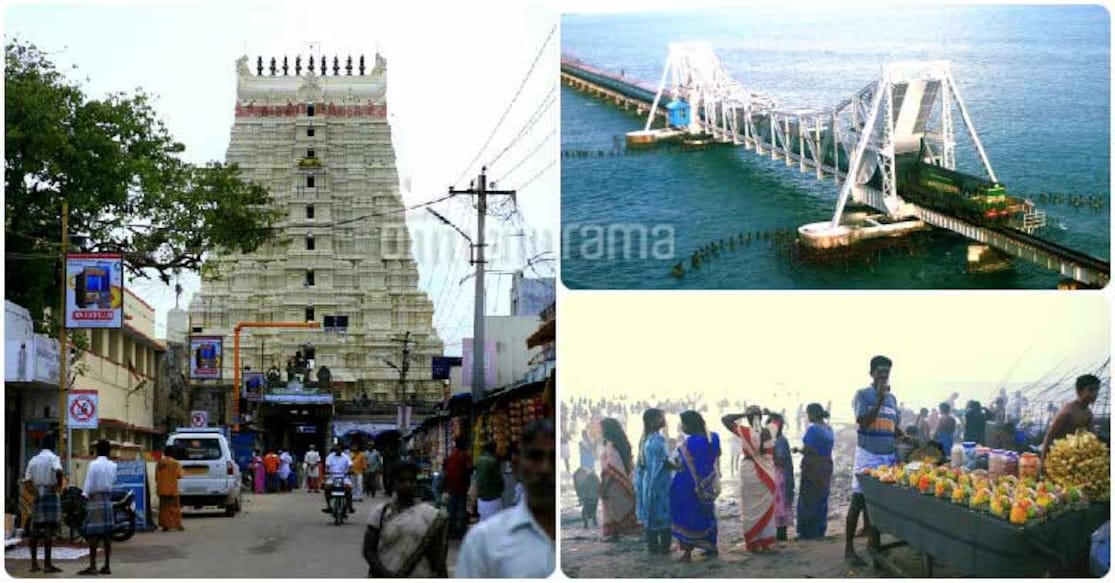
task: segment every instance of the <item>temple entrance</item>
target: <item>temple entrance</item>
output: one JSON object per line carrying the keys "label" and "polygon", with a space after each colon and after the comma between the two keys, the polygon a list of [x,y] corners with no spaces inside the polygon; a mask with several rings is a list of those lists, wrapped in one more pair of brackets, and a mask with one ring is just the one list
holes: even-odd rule
{"label": "temple entrance", "polygon": [[332,414],[331,406],[318,404],[274,404],[269,406],[264,416],[264,425],[266,429],[264,444],[268,450],[288,449],[296,456],[302,457],[312,443],[320,453],[328,451],[329,443],[327,439],[327,432]]}

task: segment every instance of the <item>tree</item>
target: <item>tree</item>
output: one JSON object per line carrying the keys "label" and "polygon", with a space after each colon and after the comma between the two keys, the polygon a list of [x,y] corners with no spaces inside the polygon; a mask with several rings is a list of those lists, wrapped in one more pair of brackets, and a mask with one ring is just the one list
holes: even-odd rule
{"label": "tree", "polygon": [[61,203],[69,202],[69,231],[72,251],[123,253],[129,275],[142,278],[156,277],[169,284],[172,273],[201,270],[206,253],[249,253],[273,238],[280,212],[270,206],[271,196],[263,187],[242,179],[238,167],[217,162],[195,165],[180,159],[185,145],[174,141],[152,107],[150,96],[138,88],[133,96],[115,92],[102,99],[89,99],[80,86],[58,71],[45,53],[17,39],[5,46],[5,190],[6,292],[8,299],[25,306],[39,319],[45,306],[59,306]]}

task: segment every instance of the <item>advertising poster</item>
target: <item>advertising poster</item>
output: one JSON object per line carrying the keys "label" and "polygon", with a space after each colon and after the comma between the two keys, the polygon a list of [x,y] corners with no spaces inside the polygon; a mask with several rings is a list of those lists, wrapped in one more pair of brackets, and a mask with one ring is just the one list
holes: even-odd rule
{"label": "advertising poster", "polygon": [[123,320],[123,256],[119,254],[68,254],[66,258],[67,279],[65,325],[69,328],[121,328]]}
{"label": "advertising poster", "polygon": [[136,531],[143,531],[146,527],[147,510],[146,505],[146,462],[142,459],[137,460],[116,460],[117,469],[116,480],[113,486],[113,491],[133,491],[136,507]]}
{"label": "advertising poster", "polygon": [[263,396],[266,385],[266,379],[264,373],[260,372],[244,372],[242,396],[249,402],[258,402],[262,401]]}
{"label": "advertising poster", "polygon": [[208,336],[190,336],[189,377],[193,379],[222,379],[223,346],[223,338]]}

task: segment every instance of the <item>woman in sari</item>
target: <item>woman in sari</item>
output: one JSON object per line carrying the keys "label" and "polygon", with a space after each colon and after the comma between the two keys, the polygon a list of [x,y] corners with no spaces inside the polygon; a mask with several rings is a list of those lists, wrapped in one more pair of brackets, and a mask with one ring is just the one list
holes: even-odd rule
{"label": "woman in sari", "polygon": [[[741,517],[743,521],[746,547],[749,552],[761,553],[770,549],[775,541],[774,511],[775,471],[773,460],[773,440],[769,432],[761,426],[763,411],[760,407],[751,405],[744,414],[726,415],[721,419],[726,428],[739,436],[742,442],[743,459],[741,463],[739,477]],[[746,425],[736,424],[741,419],[746,419]]]}
{"label": "woman in sari", "polygon": [[670,485],[670,471],[675,467],[668,461],[669,453],[665,438],[660,431],[666,427],[665,414],[661,409],[649,408],[643,414],[644,430],[639,449],[640,455],[636,472],[635,487],[637,494],[637,518],[644,525],[646,540],[650,554],[668,554],[670,545],[671,510],[669,493]]}
{"label": "woman in sari", "polygon": [[797,533],[799,539],[815,539],[824,538],[828,520],[828,502],[833,471],[833,461],[831,455],[834,442],[834,434],[832,429],[824,420],[830,415],[817,403],[812,403],[806,408],[810,425],[803,438],[803,448],[799,451],[804,454],[801,464],[801,485],[797,508]]}
{"label": "woman in sari", "polygon": [[266,475],[263,458],[262,458],[260,449],[256,449],[253,457],[250,463],[250,468],[253,472],[253,489],[254,493],[259,494],[265,493],[266,479]]}
{"label": "woman in sari", "polygon": [[784,435],[784,420],[780,414],[771,414],[768,421],[773,428],[770,432],[774,434],[774,454],[773,458],[775,466],[775,515],[776,537],[778,541],[788,541],[787,528],[793,526],[794,475],[791,455],[792,451],[788,440]]}
{"label": "woman in sari", "polygon": [[621,534],[639,534],[642,530],[637,520],[635,491],[632,481],[632,473],[633,467],[631,446],[619,422],[613,418],[607,418],[601,421],[601,428],[604,441],[604,451],[601,457],[602,470],[601,475],[601,502],[603,523],[602,528],[603,534],[609,541],[616,542]]}
{"label": "woman in sari", "polygon": [[679,446],[680,468],[673,478],[670,491],[670,505],[672,516],[672,532],[684,552],[682,562],[690,562],[693,548],[701,548],[706,554],[714,556],[718,554],[717,547],[718,528],[715,513],[715,501],[720,492],[719,460],[721,452],[718,435],[707,431],[705,423],[700,414],[694,411],[686,411],[681,414],[684,433],[688,436]]}
{"label": "woman in sari", "polygon": [[447,578],[448,517],[445,512],[417,499],[417,466],[410,462],[397,462],[391,469],[395,489],[393,498],[375,507],[370,513],[363,546],[363,555],[369,566],[369,577],[382,578]]}

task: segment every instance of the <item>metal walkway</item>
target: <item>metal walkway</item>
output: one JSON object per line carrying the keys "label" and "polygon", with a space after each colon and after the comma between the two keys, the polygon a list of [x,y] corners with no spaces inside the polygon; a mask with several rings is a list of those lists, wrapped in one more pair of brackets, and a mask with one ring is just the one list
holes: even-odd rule
{"label": "metal walkway", "polygon": [[[710,136],[718,142],[737,145],[814,175],[819,180],[830,177],[841,188],[831,225],[839,225],[846,202],[850,199],[897,217],[915,217],[1084,284],[1101,288],[1109,282],[1109,262],[1037,237],[1033,233],[1045,224],[1045,215],[1028,202],[1026,215],[1017,228],[983,227],[908,202],[897,191],[895,156],[915,150],[923,141],[930,146],[937,163],[954,170],[956,140],[953,119],[957,112],[991,181],[997,181],[946,62],[890,64],[882,68],[881,77],[832,108],[814,109],[781,108],[770,98],[749,90],[730,78],[707,43],[672,44],[659,87],[589,65],[569,57],[561,58],[562,83],[647,117],[645,129],[666,115],[661,103],[664,94],[687,103],[691,110],[688,132]],[[846,181],[850,167],[856,180]],[[873,177],[882,184],[867,185]]]}

